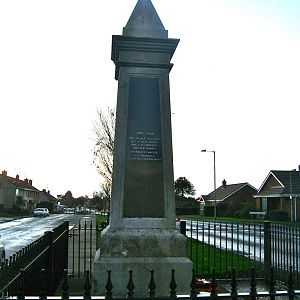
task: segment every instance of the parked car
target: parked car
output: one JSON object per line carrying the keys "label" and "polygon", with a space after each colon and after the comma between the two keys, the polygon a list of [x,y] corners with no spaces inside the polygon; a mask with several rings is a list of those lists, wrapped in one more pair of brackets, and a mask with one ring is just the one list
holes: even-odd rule
{"label": "parked car", "polygon": [[75,212],[75,208],[64,208],[63,211],[65,214],[74,214]]}
{"label": "parked car", "polygon": [[36,208],[33,212],[33,216],[36,217],[44,217],[49,216],[49,210],[46,208]]}
{"label": "parked car", "polygon": [[[2,244],[1,240],[0,238],[0,264],[5,261],[5,249],[3,243]],[[1,235],[0,237],[1,238]]]}

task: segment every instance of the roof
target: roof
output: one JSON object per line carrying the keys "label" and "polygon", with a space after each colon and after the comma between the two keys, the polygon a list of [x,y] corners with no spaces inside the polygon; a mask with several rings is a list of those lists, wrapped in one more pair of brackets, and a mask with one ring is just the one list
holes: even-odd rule
{"label": "roof", "polygon": [[27,190],[31,190],[39,192],[39,190],[35,188],[35,187],[30,184],[29,185],[29,181],[18,179],[14,177],[11,177],[6,175],[0,174],[0,179],[2,179],[15,187],[15,188]]}
{"label": "roof", "polygon": [[[216,201],[223,201],[227,199],[229,197],[237,192],[241,189],[247,186],[248,186],[254,190],[256,194],[257,189],[252,186],[248,183],[244,183],[230,184],[222,185],[216,189],[216,197]],[[206,201],[208,201],[215,200],[215,195],[214,191],[204,197]]]}
{"label": "roof", "polygon": [[[300,195],[300,172],[296,170],[291,170],[287,171],[281,170],[271,170],[261,186],[258,192],[257,197],[276,197],[281,196]],[[275,179],[276,183],[268,188],[266,186],[268,182],[270,182],[271,178]]]}
{"label": "roof", "polygon": [[48,198],[49,201],[56,202],[57,200],[57,198],[56,198],[50,194],[50,191],[46,191],[44,188],[41,192],[46,198]]}

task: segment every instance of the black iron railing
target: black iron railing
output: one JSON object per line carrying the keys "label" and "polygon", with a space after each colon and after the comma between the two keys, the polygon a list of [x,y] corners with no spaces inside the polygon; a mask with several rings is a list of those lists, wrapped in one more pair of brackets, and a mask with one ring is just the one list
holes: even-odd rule
{"label": "black iron railing", "polygon": [[[256,275],[255,269],[252,269],[251,273],[251,277],[248,283],[248,292],[240,292],[236,269],[233,269],[231,273],[230,288],[224,292],[219,292],[219,284],[215,276],[214,269],[212,273],[211,290],[203,292],[196,283],[196,278],[194,269],[191,275],[191,282],[189,287],[187,287],[188,295],[177,295],[176,289],[177,287],[175,270],[170,270],[170,279],[165,279],[170,282],[169,287],[169,291],[166,291],[166,296],[162,297],[156,295],[156,291],[155,274],[154,270],[149,270],[149,283],[145,282],[145,294],[147,295],[141,299],[184,299],[224,299],[226,298],[235,300],[244,298],[253,300],[262,297],[266,297],[273,300],[277,297],[288,296],[290,300],[294,299],[296,296],[300,295],[300,290],[295,290],[294,287],[293,277],[290,270],[290,272],[287,279],[288,285],[285,289],[277,289],[274,278],[274,269],[272,266],[270,276],[270,282],[268,288],[263,291],[259,291],[257,287]],[[84,278],[82,281],[82,294],[75,297],[69,296],[68,270],[65,270],[65,276],[61,287],[60,296],[53,296],[48,298],[45,290],[41,290],[39,294],[39,299],[50,299],[54,300],[63,299],[65,300],[70,299],[86,300],[91,299],[121,299],[140,299],[142,298],[135,298],[135,287],[133,277],[133,271],[129,270],[128,278],[122,279],[128,281],[127,291],[124,291],[124,296],[115,298],[114,295],[113,280],[115,280],[111,271],[107,269],[107,280],[105,284],[106,291],[105,295],[92,296],[92,288],[89,271],[86,271]],[[31,297],[26,297],[22,285],[15,297],[11,297],[10,299],[38,299]]]}
{"label": "black iron railing", "polygon": [[[52,295],[56,290],[63,277],[64,271],[68,265],[68,222],[65,222],[52,231],[47,232],[41,237],[24,248],[11,256],[0,266],[0,293],[2,297],[6,296],[15,295],[17,291],[26,289],[25,295],[38,295],[42,289],[48,295]],[[44,270],[42,274],[40,272],[41,268]]]}
{"label": "black iron railing", "polygon": [[274,268],[274,274],[276,281],[286,277],[289,271],[289,267],[293,267],[293,279],[297,287],[300,287],[300,278],[299,274],[300,262],[300,226],[292,224],[279,224],[268,222],[227,222],[226,221],[181,221],[181,232],[189,238],[188,243],[188,255],[193,262],[197,276],[209,277],[211,272],[212,266],[216,271],[216,275],[218,279],[228,279],[232,269],[236,268],[239,279],[245,279],[250,278],[251,272],[251,268],[255,267],[257,274],[257,278],[268,279],[272,265]]}
{"label": "black iron railing", "polygon": [[277,277],[286,277],[289,270],[289,266],[292,266],[295,271],[294,274],[295,274],[294,279],[296,286],[300,286],[300,278],[299,274],[300,270],[300,226],[295,224],[282,224],[268,223],[268,229],[267,234],[269,235],[270,245],[270,258],[268,262],[269,265],[273,265],[276,271]]}
{"label": "black iron railing", "polygon": [[[258,278],[263,278],[264,272],[263,260],[264,254],[264,245],[263,247],[264,236],[263,223],[249,223],[209,221],[186,221],[186,224],[182,226],[186,228],[185,236],[189,237],[188,244],[188,255],[194,264],[195,269],[197,276],[209,277],[212,268],[216,269],[216,276],[220,279],[228,279],[233,268],[237,269],[239,278],[250,278],[252,266],[256,269]],[[185,221],[180,222],[184,223]]]}
{"label": "black iron railing", "polygon": [[89,220],[83,222],[79,222],[76,226],[69,230],[69,261],[68,268],[70,277],[83,277],[86,269],[89,269],[92,275],[93,269],[93,263],[96,250],[99,248],[98,242],[101,231],[107,226],[107,222],[103,222],[100,224],[89,219]]}
{"label": "black iron railing", "polygon": [[[231,284],[233,290],[229,294],[235,294],[234,290],[243,279],[252,284],[247,296],[254,288],[254,280],[263,280],[271,285],[268,294],[271,298],[283,293],[290,296],[292,290],[300,288],[299,279],[299,251],[300,227],[296,225],[277,224],[268,222],[255,223],[237,222],[203,221],[188,221],[182,222],[181,231],[188,236],[188,253],[194,264],[194,277],[209,279],[213,291],[206,297],[212,298],[216,297],[213,286],[217,283],[224,284],[225,280]],[[67,222],[50,232],[45,233],[42,237],[7,259],[0,269],[0,291],[4,296],[19,295],[53,295],[64,275],[64,269],[68,269],[68,275],[72,277],[82,277],[85,287],[90,286],[85,270],[89,269],[88,277],[92,275],[95,251],[99,246],[97,236],[106,224],[98,225],[90,220],[79,224],[69,231]],[[174,297],[175,283],[175,273],[170,288]],[[67,296],[67,276],[64,280],[64,292]],[[114,291],[112,286],[112,291],[108,291],[107,298]],[[280,288],[286,292],[274,292]],[[128,296],[133,295],[134,291],[130,290]],[[133,282],[127,286],[134,286]]]}

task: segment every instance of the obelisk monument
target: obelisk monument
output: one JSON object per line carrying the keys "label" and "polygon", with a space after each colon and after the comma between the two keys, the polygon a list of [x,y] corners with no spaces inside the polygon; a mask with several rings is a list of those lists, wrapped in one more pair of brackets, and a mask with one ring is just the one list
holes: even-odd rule
{"label": "obelisk monument", "polygon": [[112,41],[112,59],[115,64],[115,78],[118,82],[118,90],[114,152],[113,181],[111,203],[110,224],[101,234],[100,247],[97,251],[94,264],[93,283],[93,295],[104,295],[107,276],[106,270],[110,268],[114,296],[126,296],[129,268],[133,270],[134,291],[136,297],[147,296],[150,277],[150,269],[154,269],[154,277],[156,285],[156,295],[167,296],[170,288],[171,270],[175,268],[175,275],[178,293],[189,293],[192,271],[192,262],[186,258],[186,238],[176,230],[172,144],[170,101],[169,74],[172,67],[170,61],[180,40],[168,38],[168,33],[165,29],[153,5],[151,0],[138,0],[136,5],[121,35],[114,35]]}

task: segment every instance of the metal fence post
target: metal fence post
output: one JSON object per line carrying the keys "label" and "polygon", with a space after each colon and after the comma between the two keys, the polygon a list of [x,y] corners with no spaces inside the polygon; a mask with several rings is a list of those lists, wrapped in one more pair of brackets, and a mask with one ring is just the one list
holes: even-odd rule
{"label": "metal fence post", "polygon": [[62,270],[68,269],[68,261],[69,245],[69,221],[65,221],[64,224],[65,222],[65,229],[64,244],[65,248],[64,255],[65,255],[64,257],[64,261],[63,259],[64,262]]}
{"label": "metal fence post", "polygon": [[180,221],[180,233],[186,236],[186,221]]}
{"label": "metal fence post", "polygon": [[54,248],[53,250],[54,232],[52,231],[49,231],[45,232],[45,236],[46,234],[48,238],[49,248],[48,253],[49,253],[47,265],[48,265],[47,271],[49,278],[48,276],[48,280],[49,280],[47,284],[48,286],[48,291],[52,291],[53,289],[53,279],[54,267],[53,262],[54,264],[53,257],[54,253],[53,252]]}
{"label": "metal fence post", "polygon": [[269,281],[271,269],[271,223],[268,221],[264,221],[264,277],[266,281]]}

